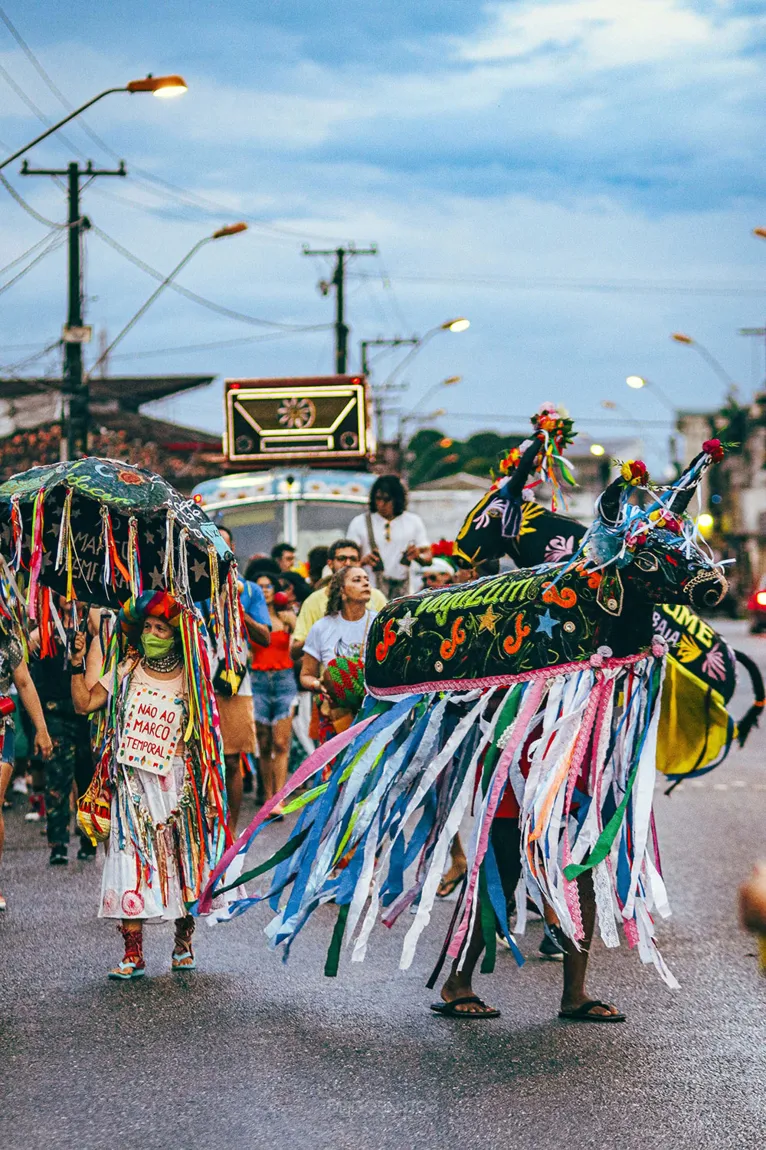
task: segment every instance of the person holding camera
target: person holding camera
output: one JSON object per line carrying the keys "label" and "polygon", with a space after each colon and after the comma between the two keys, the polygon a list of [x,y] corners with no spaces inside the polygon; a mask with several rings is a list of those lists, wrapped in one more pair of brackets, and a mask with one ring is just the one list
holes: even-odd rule
{"label": "person holding camera", "polygon": [[432,562],[432,556],[427,532],[421,517],[406,509],[407,495],[401,480],[395,474],[377,477],[371,488],[368,511],[352,519],[347,532],[348,538],[359,546],[362,554],[361,563],[369,571],[371,582],[390,600],[411,592],[411,571],[413,563],[425,568]]}

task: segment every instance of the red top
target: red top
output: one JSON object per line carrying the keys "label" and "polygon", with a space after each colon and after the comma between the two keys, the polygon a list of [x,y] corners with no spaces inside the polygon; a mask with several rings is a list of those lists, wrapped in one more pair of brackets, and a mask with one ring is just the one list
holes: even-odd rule
{"label": "red top", "polygon": [[287,630],[271,632],[270,645],[266,647],[254,644],[251,645],[252,655],[252,668],[257,671],[292,670],[294,664],[289,652],[291,636]]}

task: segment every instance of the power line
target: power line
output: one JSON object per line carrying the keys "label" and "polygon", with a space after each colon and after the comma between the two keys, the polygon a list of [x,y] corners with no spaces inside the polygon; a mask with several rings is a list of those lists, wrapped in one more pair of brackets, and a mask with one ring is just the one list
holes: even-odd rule
{"label": "power line", "polygon": [[25,267],[21,269],[18,273],[5,283],[0,286],[0,296],[4,293],[21,279],[46,256],[66,242],[66,237],[57,233],[47,246]]}
{"label": "power line", "polygon": [[43,216],[28,204],[10,183],[2,173],[0,173],[0,183],[9,193],[21,208],[34,219],[38,222],[52,229],[61,230],[68,230],[71,225],[68,223],[59,223],[50,220]]}
{"label": "power line", "polygon": [[16,258],[0,269],[0,275],[10,270],[17,265],[43,245],[50,240],[55,231],[49,233]]}
{"label": "power line", "polygon": [[[38,359],[42,358],[61,345],[61,340],[57,339],[46,347],[10,365],[0,366],[0,372],[5,373],[13,373]],[[18,381],[21,377],[15,377]]]}
{"label": "power line", "polygon": [[[167,284],[170,289],[211,310],[244,323],[260,326],[276,328],[289,332],[319,331],[328,329],[334,325],[323,324],[315,325],[300,325],[268,320],[247,315],[226,307],[199,295],[175,282]],[[91,231],[124,257],[149,275],[161,282],[167,279],[165,275],[131,252],[96,225],[91,224]]]}
{"label": "power line", "polygon": [[[114,359],[127,359],[148,358],[157,355],[224,348],[288,338],[298,334],[307,334],[311,331],[320,329],[309,329],[305,332],[275,332],[262,335],[226,340],[147,350],[135,352],[119,353],[110,357],[110,361]],[[329,330],[333,325],[322,325],[321,330]]]}
{"label": "power line", "polygon": [[[51,126],[52,122],[27,95],[4,67],[0,64],[0,74],[15,93],[36,117],[47,127]],[[66,136],[62,132],[58,132],[58,139],[80,155],[83,159],[86,155]]]}
{"label": "power line", "polygon": [[[142,176],[144,180],[163,188],[166,200],[169,196],[187,207],[201,207],[210,212],[230,212],[232,207],[222,205],[161,178],[131,162],[131,170]],[[74,111],[74,106],[57,86],[4,10],[0,6],[0,19],[49,89],[67,111]],[[292,241],[308,238],[328,241],[331,237],[282,227],[266,221],[251,218],[247,220],[252,226],[264,229],[285,240]],[[101,137],[92,130],[84,118],[79,117],[76,124],[99,147],[116,160],[123,158]],[[2,72],[17,94],[36,116],[50,127],[50,121],[3,69]],[[150,188],[154,195],[160,194]]]}
{"label": "power line", "polygon": [[[436,276],[400,274],[396,277],[398,281],[417,283],[448,284],[468,284],[493,288],[515,290],[545,290],[656,294],[722,295],[763,297],[766,293],[766,287],[761,288],[712,283],[692,285],[688,284],[646,280],[608,281],[593,281],[552,277],[548,278],[479,276],[470,274],[455,273],[450,275]],[[377,278],[363,272],[350,273],[355,277]]]}

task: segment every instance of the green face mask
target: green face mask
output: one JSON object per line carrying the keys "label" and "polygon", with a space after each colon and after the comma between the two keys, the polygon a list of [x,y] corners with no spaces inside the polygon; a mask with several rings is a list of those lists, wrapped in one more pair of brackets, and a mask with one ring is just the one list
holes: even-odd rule
{"label": "green face mask", "polygon": [[161,638],[153,634],[145,634],[141,636],[141,645],[145,656],[151,659],[156,659],[170,654],[173,650],[175,646],[175,637]]}

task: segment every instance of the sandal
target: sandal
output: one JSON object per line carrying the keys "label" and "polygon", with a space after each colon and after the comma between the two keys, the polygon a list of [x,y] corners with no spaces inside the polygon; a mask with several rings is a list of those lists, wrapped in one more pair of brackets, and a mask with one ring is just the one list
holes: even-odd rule
{"label": "sandal", "polygon": [[183,971],[196,969],[196,962],[190,944],[184,951],[178,952],[174,951],[172,954],[172,964],[171,969],[174,971]]}
{"label": "sandal", "polygon": [[559,1011],[558,1017],[561,1019],[580,1022],[603,1023],[614,1023],[626,1021],[626,1015],[619,1012],[602,1014],[592,1013],[593,1007],[600,1007],[609,1011],[615,1011],[616,1007],[600,1000],[587,1000],[578,1007],[570,1011]]}
{"label": "sandal", "polygon": [[[435,1013],[450,1018],[457,1019],[482,1020],[500,1017],[501,1013],[498,1009],[490,1007],[478,995],[469,995],[447,1002],[439,1002],[431,1004],[430,1009]],[[482,1009],[476,1011],[468,1011],[458,1010],[457,1007],[469,1004],[475,1004]]]}
{"label": "sandal", "polygon": [[124,981],[137,979],[145,975],[145,965],[142,959],[123,958],[120,962],[117,967],[108,972],[108,978],[112,980],[120,980]]}
{"label": "sandal", "polygon": [[448,879],[445,877],[442,878],[436,892],[436,897],[443,899],[449,897],[456,889],[459,885],[465,881],[467,871],[463,871],[458,875]]}

